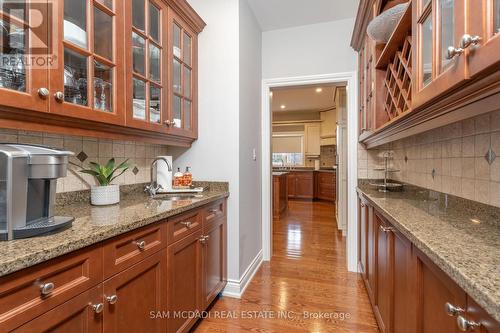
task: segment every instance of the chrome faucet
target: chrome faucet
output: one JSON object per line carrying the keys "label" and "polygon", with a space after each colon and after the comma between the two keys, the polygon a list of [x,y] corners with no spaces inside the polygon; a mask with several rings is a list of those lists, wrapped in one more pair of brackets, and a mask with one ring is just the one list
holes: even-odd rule
{"label": "chrome faucet", "polygon": [[158,190],[163,189],[162,185],[157,184],[157,177],[153,176],[157,174],[153,172],[155,164],[159,161],[163,161],[167,164],[168,170],[170,173],[172,171],[172,167],[168,160],[166,158],[162,157],[156,157],[152,162],[150,168],[150,177],[151,183],[148,185],[146,185],[144,191],[148,193],[151,197],[155,196]]}

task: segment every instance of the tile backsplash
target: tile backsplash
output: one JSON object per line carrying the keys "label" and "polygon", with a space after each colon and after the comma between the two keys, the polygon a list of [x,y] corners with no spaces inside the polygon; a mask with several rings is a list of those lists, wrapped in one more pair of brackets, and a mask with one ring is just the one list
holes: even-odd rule
{"label": "tile backsplash", "polygon": [[[132,184],[148,182],[150,179],[150,165],[154,157],[167,154],[167,146],[147,144],[141,142],[127,141],[118,141],[75,136],[65,136],[47,133],[21,131],[4,129],[0,129],[0,142],[11,143],[40,144],[58,148],[63,148],[74,152],[75,156],[70,158],[71,162],[77,164],[78,166],[87,165],[89,161],[104,163],[114,156],[118,163],[128,158],[130,167],[126,172],[114,181],[115,184]],[[57,187],[57,192],[67,192],[87,189],[96,184],[92,176],[80,173],[77,166],[69,164],[67,176],[58,180]]]}
{"label": "tile backsplash", "polygon": [[[358,151],[358,178],[382,178],[384,173],[372,170],[375,166],[383,166],[382,152],[388,150],[394,151],[394,157],[392,167],[401,171],[393,174],[391,178],[438,191],[500,207],[500,110],[457,122],[413,136],[396,141],[374,149],[367,150],[360,145]],[[487,154],[490,158],[488,162]]]}

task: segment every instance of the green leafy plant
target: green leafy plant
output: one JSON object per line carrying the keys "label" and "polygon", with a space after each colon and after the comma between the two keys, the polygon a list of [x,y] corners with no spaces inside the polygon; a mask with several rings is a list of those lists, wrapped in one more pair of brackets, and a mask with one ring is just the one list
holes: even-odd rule
{"label": "green leafy plant", "polygon": [[[85,168],[79,171],[83,173],[89,174],[95,177],[100,186],[106,186],[110,185],[112,181],[121,175],[129,169],[128,159],[117,166],[113,157],[104,165],[93,162],[89,162],[89,166],[86,170]],[[117,174],[115,173],[120,172]]]}

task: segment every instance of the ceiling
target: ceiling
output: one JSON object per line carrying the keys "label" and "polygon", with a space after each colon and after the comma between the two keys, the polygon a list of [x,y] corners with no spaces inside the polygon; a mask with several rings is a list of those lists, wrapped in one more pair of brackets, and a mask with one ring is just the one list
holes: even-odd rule
{"label": "ceiling", "polygon": [[[323,110],[331,108],[335,105],[334,97],[335,85],[315,85],[295,87],[278,88],[272,89],[271,104],[271,108],[272,112],[313,111]],[[321,92],[316,91],[317,88],[322,88]],[[281,108],[284,104],[285,108]]]}
{"label": "ceiling", "polygon": [[263,31],[276,30],[291,27],[338,20],[355,17],[356,15],[359,0],[248,0],[249,3]]}

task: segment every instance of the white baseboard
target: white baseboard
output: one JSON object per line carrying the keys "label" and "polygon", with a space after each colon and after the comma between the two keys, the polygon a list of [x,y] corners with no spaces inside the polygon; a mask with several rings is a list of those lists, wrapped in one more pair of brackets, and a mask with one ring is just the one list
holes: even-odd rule
{"label": "white baseboard", "polygon": [[242,276],[239,280],[228,279],[225,289],[223,291],[223,296],[235,298],[241,298],[241,297],[252,279],[260,267],[263,261],[263,254],[262,248],[252,261],[245,271]]}

